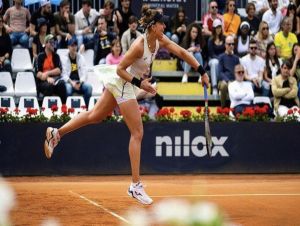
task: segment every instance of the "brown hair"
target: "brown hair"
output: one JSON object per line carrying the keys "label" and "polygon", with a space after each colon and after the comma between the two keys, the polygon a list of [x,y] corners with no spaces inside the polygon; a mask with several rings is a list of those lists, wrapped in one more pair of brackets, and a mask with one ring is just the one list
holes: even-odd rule
{"label": "brown hair", "polygon": [[111,52],[114,56],[113,49],[113,47],[117,45],[118,44],[119,44],[121,48],[119,56],[122,54],[122,48],[121,43],[119,39],[114,39],[111,44]]}
{"label": "brown hair", "polygon": [[62,8],[66,6],[70,5],[70,4],[69,0],[63,0],[61,1],[59,6],[61,7],[59,8]]}
{"label": "brown hair", "polygon": [[153,21],[154,17],[158,12],[157,10],[148,8],[144,12],[144,14],[139,21],[140,25],[146,29],[152,25],[151,22]]}
{"label": "brown hair", "polygon": [[2,20],[3,27],[2,28],[2,36],[6,35],[7,33],[6,29],[4,25],[4,22],[3,15],[0,15],[0,20]]}

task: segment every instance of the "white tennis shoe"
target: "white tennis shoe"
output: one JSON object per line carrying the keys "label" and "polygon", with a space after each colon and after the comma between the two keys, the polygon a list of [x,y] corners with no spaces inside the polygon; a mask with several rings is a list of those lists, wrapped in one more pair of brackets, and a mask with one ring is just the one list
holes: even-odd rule
{"label": "white tennis shoe", "polygon": [[48,127],[46,131],[46,136],[44,144],[44,148],[45,154],[48,159],[50,159],[53,153],[54,148],[55,148],[60,140],[60,136],[58,132],[58,129],[50,127]]}
{"label": "white tennis shoe", "polygon": [[144,189],[143,183],[139,182],[135,185],[131,184],[127,191],[128,195],[136,199],[141,203],[145,205],[149,205],[153,203],[153,201],[146,193]]}

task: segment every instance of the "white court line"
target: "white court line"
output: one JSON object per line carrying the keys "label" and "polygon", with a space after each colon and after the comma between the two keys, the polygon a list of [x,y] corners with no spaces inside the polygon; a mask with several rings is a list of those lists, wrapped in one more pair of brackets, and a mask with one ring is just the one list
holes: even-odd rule
{"label": "white court line", "polygon": [[123,221],[128,224],[130,224],[130,222],[121,216],[113,212],[101,205],[97,203],[96,202],[89,199],[84,196],[70,190],[69,191],[70,193],[77,196],[93,205],[100,208],[106,212],[117,218],[122,221]]}
{"label": "white court line", "polygon": [[178,197],[235,197],[252,196],[300,196],[300,193],[281,193],[283,194],[277,193],[270,194],[266,193],[244,193],[239,194],[215,194],[191,195],[171,195],[151,196],[152,197],[157,198],[161,198]]}

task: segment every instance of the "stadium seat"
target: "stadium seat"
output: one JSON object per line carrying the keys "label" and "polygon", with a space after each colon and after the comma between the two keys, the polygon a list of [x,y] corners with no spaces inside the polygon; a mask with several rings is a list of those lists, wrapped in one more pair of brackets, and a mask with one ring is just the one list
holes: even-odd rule
{"label": "stadium seat", "polygon": [[31,60],[30,54],[28,49],[24,48],[16,48],[14,49],[13,49],[11,61],[12,68],[12,72],[15,73],[25,71],[33,71],[33,66]]}
{"label": "stadium seat", "polygon": [[93,69],[89,69],[87,72],[87,78],[86,83],[90,84],[92,87],[92,96],[100,96],[103,92],[104,86],[100,76],[98,76],[94,73]]}
{"label": "stadium seat", "polygon": [[93,67],[94,65],[94,50],[92,49],[88,49],[82,53],[80,54],[84,57],[86,64],[86,65],[88,69]]}
{"label": "stadium seat", "polygon": [[55,105],[59,108],[58,109],[57,113],[60,114],[61,112],[62,102],[60,97],[58,96],[45,96],[42,103],[43,113],[47,118],[51,118],[51,117],[53,114],[51,108],[54,104]]}
{"label": "stadium seat", "polygon": [[69,51],[67,48],[60,48],[62,49],[58,49],[57,48],[56,53],[59,55],[61,62],[63,58],[66,57]]}
{"label": "stadium seat", "polygon": [[100,97],[101,96],[92,96],[89,101],[88,110],[94,109],[93,108],[94,106]]}
{"label": "stadium seat", "polygon": [[18,72],[17,75],[15,85],[15,95],[16,97],[25,96],[37,96],[37,91],[36,84],[34,76],[32,72]]}
{"label": "stadium seat", "polygon": [[254,104],[268,104],[271,108],[272,106],[272,104],[270,98],[265,96],[256,96],[255,98],[254,96],[253,103]]}
{"label": "stadium seat", "polygon": [[5,108],[7,107],[11,113],[12,112],[13,112],[16,107],[14,99],[12,96],[1,96],[0,99],[0,106],[1,108],[5,107]]}
{"label": "stadium seat", "polygon": [[3,92],[0,92],[0,96],[14,96],[15,94],[12,78],[10,73],[8,72],[0,72],[0,85],[6,86],[7,90]]}
{"label": "stadium seat", "polygon": [[68,98],[67,96],[66,104],[68,108],[72,108],[74,109],[74,113],[69,116],[73,117],[77,114],[86,110],[86,109],[81,108],[84,106],[88,106],[85,103],[84,98],[81,96],[69,96]]}
{"label": "stadium seat", "polygon": [[26,115],[27,113],[27,108],[31,108],[38,109],[39,111],[39,106],[37,98],[33,96],[24,96],[20,97],[20,98],[18,107],[20,111],[19,114],[21,116]]}

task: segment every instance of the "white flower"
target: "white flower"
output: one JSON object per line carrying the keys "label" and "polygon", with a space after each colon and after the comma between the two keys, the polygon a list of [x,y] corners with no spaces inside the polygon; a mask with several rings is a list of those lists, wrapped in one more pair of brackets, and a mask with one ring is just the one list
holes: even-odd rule
{"label": "white flower", "polygon": [[184,225],[188,222],[190,210],[191,210],[191,207],[188,202],[178,199],[165,199],[153,206],[153,215],[155,222],[161,223],[165,223],[177,225]]}
{"label": "white flower", "polygon": [[11,188],[4,180],[5,179],[0,178],[0,219],[0,225],[9,225],[9,213],[15,204],[15,194],[13,190]]}
{"label": "white flower", "polygon": [[54,218],[50,218],[42,222],[41,226],[60,226],[59,222],[55,219]]}

